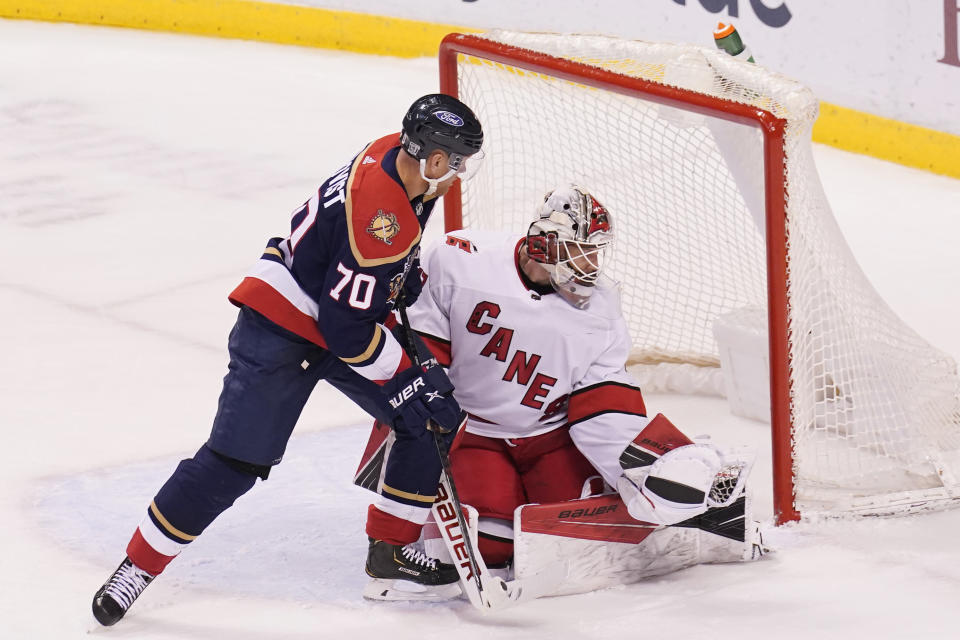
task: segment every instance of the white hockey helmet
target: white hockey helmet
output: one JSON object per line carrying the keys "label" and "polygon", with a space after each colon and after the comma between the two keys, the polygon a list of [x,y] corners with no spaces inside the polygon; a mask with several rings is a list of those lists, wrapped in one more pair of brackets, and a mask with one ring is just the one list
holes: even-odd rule
{"label": "white hockey helmet", "polygon": [[604,261],[604,253],[613,241],[613,229],[611,216],[607,209],[584,188],[572,184],[548,192],[537,209],[537,217],[529,226],[526,238],[526,250],[531,259],[543,265],[549,273],[552,286],[569,302],[579,308],[586,307],[593,288],[600,282]]}

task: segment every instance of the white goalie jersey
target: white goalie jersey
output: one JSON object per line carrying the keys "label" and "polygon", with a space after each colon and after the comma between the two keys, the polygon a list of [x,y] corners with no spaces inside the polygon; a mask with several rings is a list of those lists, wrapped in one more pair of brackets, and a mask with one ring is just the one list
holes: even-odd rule
{"label": "white goalie jersey", "polygon": [[535,436],[568,425],[575,444],[613,487],[622,473],[619,457],[648,422],[641,392],[624,368],[631,342],[620,308],[619,293],[615,287],[596,288],[586,309],[576,309],[547,287],[539,287],[527,279],[518,267],[517,252],[522,235],[474,230],[454,231],[426,251],[421,264],[426,276],[423,292],[409,311],[409,322],[448,369],[458,402],[469,415],[467,431],[483,436],[506,439]]}

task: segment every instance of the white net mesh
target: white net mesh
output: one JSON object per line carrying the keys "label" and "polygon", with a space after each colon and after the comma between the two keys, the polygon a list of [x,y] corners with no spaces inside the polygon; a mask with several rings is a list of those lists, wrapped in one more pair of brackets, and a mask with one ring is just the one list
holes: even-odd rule
{"label": "white net mesh", "polygon": [[[609,273],[620,282],[624,309],[633,339],[633,361],[719,365],[719,354],[712,328],[717,317],[744,308],[767,308],[763,139],[759,129],[595,87],[461,54],[458,61],[459,96],[478,113],[485,130],[487,159],[479,175],[463,185],[463,225],[524,231],[545,191],[572,181],[588,188],[612,213],[617,236]],[[803,512],[888,511],[907,509],[922,501],[957,498],[960,493],[952,474],[960,465],[960,404],[955,363],[902,323],[870,286],[847,247],[819,184],[809,139],[818,108],[816,98],[804,86],[758,66],[734,60],[717,51],[684,45],[656,44],[603,37],[492,32],[486,38],[699,93],[757,106],[786,120],[787,245],[793,446],[797,504]]]}

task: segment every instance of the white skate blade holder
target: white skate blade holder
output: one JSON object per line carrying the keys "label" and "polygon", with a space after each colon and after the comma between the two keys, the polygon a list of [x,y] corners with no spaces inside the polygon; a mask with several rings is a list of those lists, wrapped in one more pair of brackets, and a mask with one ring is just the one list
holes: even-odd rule
{"label": "white skate blade holder", "polygon": [[365,599],[383,601],[446,601],[458,597],[461,593],[460,583],[434,586],[422,585],[405,580],[393,579],[372,578],[365,587],[362,594]]}

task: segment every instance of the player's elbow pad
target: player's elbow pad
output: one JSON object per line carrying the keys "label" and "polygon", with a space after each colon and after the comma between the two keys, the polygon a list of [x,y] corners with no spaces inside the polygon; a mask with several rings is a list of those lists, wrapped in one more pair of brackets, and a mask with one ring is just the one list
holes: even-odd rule
{"label": "player's elbow pad", "polygon": [[716,476],[722,465],[722,458],[714,446],[706,444],[692,444],[679,447],[666,453],[650,465],[626,470],[618,480],[617,488],[631,516],[635,519],[656,524],[673,525],[706,512],[708,494]]}

